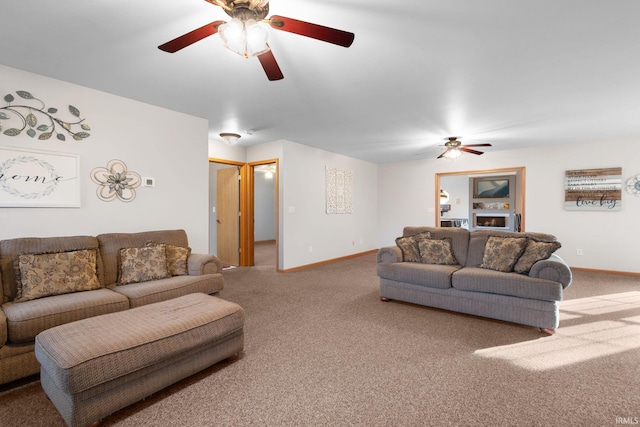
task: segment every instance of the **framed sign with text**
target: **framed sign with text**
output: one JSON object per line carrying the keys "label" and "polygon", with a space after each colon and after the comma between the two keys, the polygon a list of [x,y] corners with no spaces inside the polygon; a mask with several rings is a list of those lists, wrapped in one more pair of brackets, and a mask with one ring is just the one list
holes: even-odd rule
{"label": "framed sign with text", "polygon": [[80,207],[79,155],[25,150],[10,147],[0,147],[0,207]]}
{"label": "framed sign with text", "polygon": [[579,170],[567,170],[565,173],[565,210],[584,211],[616,211],[621,209],[622,185],[622,167],[614,168],[589,169]]}

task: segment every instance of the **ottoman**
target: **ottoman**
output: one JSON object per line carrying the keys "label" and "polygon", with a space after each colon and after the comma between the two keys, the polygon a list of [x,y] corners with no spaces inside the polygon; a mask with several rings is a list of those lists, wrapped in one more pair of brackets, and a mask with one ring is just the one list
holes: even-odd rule
{"label": "ottoman", "polygon": [[218,362],[236,355],[244,348],[244,311],[239,305],[202,293],[195,293],[173,299],[114,313],[106,314],[77,321],[45,330],[35,337],[35,355],[41,366],[41,385],[68,426],[83,426],[91,424],[120,409],[138,401],[171,384]]}

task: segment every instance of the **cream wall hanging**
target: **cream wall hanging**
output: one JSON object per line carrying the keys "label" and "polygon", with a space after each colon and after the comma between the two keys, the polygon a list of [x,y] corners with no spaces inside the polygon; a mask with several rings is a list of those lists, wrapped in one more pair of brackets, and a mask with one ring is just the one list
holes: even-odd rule
{"label": "cream wall hanging", "polygon": [[137,173],[132,171],[128,171],[125,163],[117,158],[109,162],[106,168],[102,167],[98,167],[93,169],[90,174],[92,181],[98,185],[96,193],[99,199],[107,202],[115,200],[116,198],[124,202],[129,202],[135,199],[136,193],[135,189],[141,184],[141,176]]}
{"label": "cream wall hanging", "polygon": [[344,170],[327,166],[326,167],[325,181],[326,183],[326,214],[353,214],[353,173],[349,170]]}

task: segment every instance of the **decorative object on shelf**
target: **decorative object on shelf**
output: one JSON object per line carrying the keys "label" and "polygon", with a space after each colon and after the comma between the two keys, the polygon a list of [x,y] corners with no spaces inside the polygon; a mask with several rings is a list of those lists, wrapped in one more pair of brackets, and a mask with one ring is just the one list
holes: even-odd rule
{"label": "decorative object on shelf", "polygon": [[[20,90],[15,92],[18,97],[26,101],[26,104],[16,104],[12,103],[17,99],[11,94],[5,95],[4,100],[8,104],[0,109],[0,132],[3,128],[2,120],[9,120],[14,116],[21,120],[21,125],[17,127],[8,127],[2,134],[9,136],[16,136],[22,133],[26,129],[26,134],[32,138],[38,137],[39,140],[47,140],[54,136],[61,141],[66,141],[66,137],[64,132],[75,140],[79,141],[89,137],[90,126],[82,122],[86,119],[80,117],[80,111],[75,107],[69,104],[68,109],[71,115],[76,118],[67,121],[55,116],[59,109],[51,107],[47,108],[42,100],[34,97],[30,92]],[[74,127],[81,128],[74,131]],[[29,103],[37,105],[29,105]]]}
{"label": "decorative object on shelf", "polygon": [[582,170],[567,170],[565,173],[565,210],[590,211],[616,211],[621,209],[622,181],[622,167],[616,167],[614,168],[588,169]]}
{"label": "decorative object on shelf", "polygon": [[0,147],[0,207],[80,207],[79,159],[78,155],[36,151],[28,151],[6,147]]}
{"label": "decorative object on shelf", "polygon": [[481,203],[474,202],[472,205],[474,210],[509,210],[510,208],[510,204],[508,203],[499,202],[489,203],[479,202]]}
{"label": "decorative object on shelf", "polygon": [[353,197],[352,193],[353,175],[351,170],[344,170],[326,166],[326,172],[325,176],[326,186],[326,214],[353,214]]}
{"label": "decorative object on shelf", "polygon": [[106,201],[111,201],[117,198],[124,202],[129,202],[135,199],[136,193],[135,189],[140,185],[142,181],[141,176],[137,173],[132,171],[128,171],[125,162],[115,159],[109,162],[106,168],[102,167],[98,167],[93,169],[90,174],[92,181],[99,185],[96,193],[99,199]]}
{"label": "decorative object on shelf", "polygon": [[440,189],[439,196],[440,204],[445,204],[450,200],[450,196],[448,192],[446,190]]}
{"label": "decorative object on shelf", "polygon": [[628,193],[635,196],[640,197],[640,174],[632,177],[627,180],[625,188]]}
{"label": "decorative object on shelf", "polygon": [[230,145],[233,145],[237,143],[237,142],[241,137],[242,136],[236,133],[220,133],[220,137],[227,143]]}

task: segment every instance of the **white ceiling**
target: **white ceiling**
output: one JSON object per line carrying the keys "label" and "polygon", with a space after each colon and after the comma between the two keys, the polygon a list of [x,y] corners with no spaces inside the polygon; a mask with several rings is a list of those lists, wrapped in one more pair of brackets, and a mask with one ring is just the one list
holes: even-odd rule
{"label": "white ceiling", "polygon": [[[88,87],[208,119],[211,138],[218,139],[219,132],[241,132],[240,144],[250,145],[283,139],[374,162],[409,160],[439,156],[445,136],[463,136],[462,143],[493,143],[487,152],[543,145],[636,138],[640,141],[640,0],[270,0],[270,15],[280,15],[354,32],[356,40],[349,49],[270,28],[270,46],[286,78],[269,82],[256,58],[245,59],[224,49],[217,34],[173,54],[160,51],[156,46],[212,21],[229,19],[222,9],[201,0],[21,0],[4,3],[0,12],[0,63]],[[0,75],[0,89],[9,92],[29,88],[4,87]]]}

